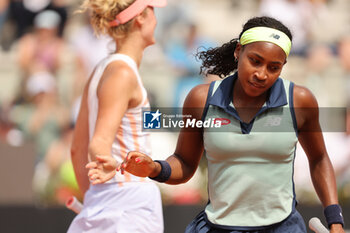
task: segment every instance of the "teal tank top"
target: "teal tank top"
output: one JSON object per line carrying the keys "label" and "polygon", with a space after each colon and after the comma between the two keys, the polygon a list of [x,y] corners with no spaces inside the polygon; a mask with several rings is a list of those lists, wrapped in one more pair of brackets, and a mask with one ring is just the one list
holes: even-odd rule
{"label": "teal tank top", "polygon": [[205,152],[208,163],[208,186],[209,202],[205,209],[206,218],[209,223],[225,229],[244,230],[262,229],[266,227],[282,221],[290,215],[295,207],[295,196],[293,178],[293,168],[297,138],[296,121],[293,106],[293,83],[289,81],[279,78],[269,90],[268,99],[249,124],[241,121],[232,102],[233,85],[237,78],[237,74],[211,83],[203,116],[203,120],[219,120],[223,123],[220,129],[212,128],[204,129],[203,135]]}

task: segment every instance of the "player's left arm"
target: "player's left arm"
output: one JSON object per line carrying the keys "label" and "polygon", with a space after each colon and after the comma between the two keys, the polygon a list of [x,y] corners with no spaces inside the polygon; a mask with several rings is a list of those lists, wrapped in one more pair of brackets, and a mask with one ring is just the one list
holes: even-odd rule
{"label": "player's left arm", "polygon": [[[308,157],[310,172],[313,184],[317,194],[324,207],[332,205],[338,204],[338,200],[336,182],[334,170],[328,155],[325,145],[319,121],[319,111],[317,101],[311,92],[306,88],[295,85],[294,90],[294,106],[299,136],[298,137],[300,143]],[[341,224],[331,224],[331,232],[344,232]]]}

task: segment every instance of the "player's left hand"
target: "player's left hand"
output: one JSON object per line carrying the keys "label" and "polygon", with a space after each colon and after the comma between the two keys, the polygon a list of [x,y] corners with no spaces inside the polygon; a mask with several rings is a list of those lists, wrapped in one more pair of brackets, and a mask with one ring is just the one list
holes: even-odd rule
{"label": "player's left hand", "polygon": [[93,185],[98,184],[104,183],[114,177],[116,173],[116,169],[118,165],[117,162],[112,156],[108,155],[96,155],[96,161],[89,162],[86,166],[89,170],[88,175],[90,180]]}

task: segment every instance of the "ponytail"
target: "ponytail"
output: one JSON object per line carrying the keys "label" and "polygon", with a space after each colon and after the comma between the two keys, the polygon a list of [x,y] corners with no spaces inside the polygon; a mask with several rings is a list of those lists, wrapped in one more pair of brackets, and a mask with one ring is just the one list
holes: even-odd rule
{"label": "ponytail", "polygon": [[239,39],[232,39],[232,40],[224,44],[220,47],[213,48],[208,50],[197,53],[196,57],[202,61],[202,65],[200,68],[200,73],[205,74],[210,74],[217,75],[223,78],[230,74],[237,69],[237,63],[239,63],[235,60],[234,53]]}

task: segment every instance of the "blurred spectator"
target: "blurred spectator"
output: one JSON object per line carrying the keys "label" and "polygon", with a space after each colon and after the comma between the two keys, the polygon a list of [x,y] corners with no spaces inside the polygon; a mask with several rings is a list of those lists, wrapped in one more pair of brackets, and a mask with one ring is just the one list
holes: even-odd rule
{"label": "blurred spectator", "polygon": [[61,20],[59,15],[53,11],[49,10],[40,13],[36,16],[34,22],[36,31],[21,38],[19,42],[18,57],[19,66],[21,70],[23,79],[19,97],[16,101],[16,103],[27,102],[27,95],[25,87],[27,80],[33,75],[40,73],[45,73],[54,77],[61,65],[60,61],[62,49],[64,44],[62,39],[57,36],[57,28]]}
{"label": "blurred spectator", "polygon": [[31,76],[26,85],[26,91],[31,99],[29,103],[18,105],[13,108],[10,113],[10,118],[20,130],[22,130],[26,138],[33,140],[36,146],[37,152],[37,156],[36,161],[37,163],[44,158],[45,155],[52,142],[58,138],[60,133],[60,129],[67,124],[69,117],[69,113],[64,107],[59,104],[58,99],[56,81],[49,73],[42,72]]}
{"label": "blurred spectator", "polygon": [[14,42],[19,39],[27,33],[30,33],[32,30],[35,22],[34,21],[35,17],[42,12],[47,10],[51,10],[57,13],[60,17],[60,21],[57,27],[56,33],[58,33],[59,37],[62,37],[67,19],[67,6],[64,0],[0,0],[0,28],[2,32],[1,39],[1,45],[4,50],[9,50]]}
{"label": "blurred spectator", "polygon": [[[317,100],[320,107],[345,107],[346,103],[346,90],[344,85],[345,81],[338,66],[336,64],[336,60],[330,46],[323,44],[316,44],[309,47],[307,51],[306,69],[305,86],[309,88],[313,93],[316,97]],[[334,93],[338,93],[335,96]]]}
{"label": "blurred spectator", "polygon": [[58,26],[58,35],[62,36],[65,23],[67,19],[67,13],[66,6],[59,1],[51,0],[12,0],[10,6],[10,15],[11,19],[15,22],[17,29],[17,33],[16,38],[20,38],[22,36],[26,33],[29,32],[33,25],[35,17],[43,11],[48,10],[52,10],[59,14],[61,19]]}

